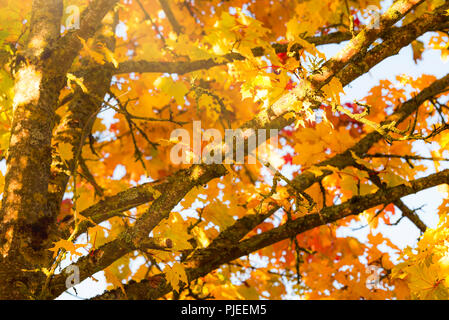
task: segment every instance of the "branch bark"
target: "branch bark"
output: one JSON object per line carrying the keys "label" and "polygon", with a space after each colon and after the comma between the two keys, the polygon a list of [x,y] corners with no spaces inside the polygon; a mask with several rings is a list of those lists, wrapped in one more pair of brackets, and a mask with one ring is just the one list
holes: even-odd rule
{"label": "branch bark", "polygon": [[[84,79],[83,83],[89,93],[85,93],[81,88],[77,87],[72,97],[68,107],[68,111],[57,128],[54,135],[53,142],[55,145],[64,144],[70,145],[73,156],[73,159],[66,161],[62,159],[58,152],[54,152],[51,168],[52,168],[51,177],[49,184],[49,208],[52,216],[56,217],[60,210],[60,205],[62,200],[71,175],[77,168],[81,155],[81,151],[90,132],[97,115],[101,108],[103,99],[110,87],[112,76],[110,70],[102,68],[88,74]],[[102,26],[95,36],[95,40],[104,44],[112,53],[115,48],[115,36],[114,31],[118,21],[118,14],[112,11],[103,19]],[[98,66],[97,62],[86,59],[85,64],[94,66]]]}
{"label": "branch bark", "polygon": [[159,0],[159,2],[162,8],[172,27],[175,32],[175,33],[180,34],[182,31],[182,27],[179,23],[174,14],[167,0]]}

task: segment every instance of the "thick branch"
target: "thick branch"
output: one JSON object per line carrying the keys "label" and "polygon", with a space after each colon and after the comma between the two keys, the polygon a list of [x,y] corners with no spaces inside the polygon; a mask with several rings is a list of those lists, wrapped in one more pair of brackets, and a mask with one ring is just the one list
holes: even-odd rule
{"label": "thick branch", "polygon": [[[52,177],[49,188],[51,191],[49,198],[50,209],[53,216],[56,216],[59,212],[61,203],[71,174],[76,170],[83,146],[95,120],[97,113],[101,110],[103,98],[109,89],[112,77],[110,70],[106,69],[95,69],[95,71],[88,74],[84,79],[83,83],[89,92],[85,93],[81,88],[77,87],[68,106],[68,111],[64,116],[54,135],[53,142],[55,145],[64,144],[70,145],[73,156],[73,160],[63,161],[58,152],[53,156],[52,165]],[[112,11],[103,19],[103,25],[95,36],[95,40],[99,42],[104,43],[105,47],[112,51],[115,49],[115,37],[114,32],[118,19],[117,14]],[[97,66],[99,64],[86,58],[85,64]]]}
{"label": "thick branch", "polygon": [[[113,69],[113,74],[133,73],[131,72],[142,73],[174,73],[182,75],[183,74],[199,70],[209,69],[216,66],[221,66],[234,61],[241,61],[246,59],[246,57],[236,52],[214,58],[192,61],[183,61],[167,62],[161,61],[133,60],[120,63],[118,67]],[[307,37],[305,40],[312,44],[319,45],[338,43],[351,39],[353,35],[349,32],[336,32],[325,35],[312,37]],[[287,52],[288,48],[288,44],[273,43],[272,46],[276,53]],[[252,49],[252,54],[256,57],[261,57],[266,53],[264,48],[260,47],[256,47]],[[302,47],[298,44],[294,44],[290,49],[291,52],[298,52]]]}
{"label": "thick branch", "polygon": [[163,10],[169,21],[172,26],[175,33],[180,34],[182,31],[182,27],[179,23],[175,17],[170,5],[167,0],[159,0],[159,2]]}
{"label": "thick branch", "polygon": [[[118,67],[113,69],[114,74],[135,73],[169,73],[184,74],[199,70],[206,70],[217,66],[221,66],[234,61],[241,61],[247,58],[238,53],[231,53],[220,57],[193,61],[182,61],[166,62],[162,61],[132,60],[120,63]],[[448,27],[448,23],[441,23],[444,19],[443,14],[436,20],[436,14],[426,14],[406,27],[391,27],[387,33],[380,36],[384,39],[393,44],[395,49],[390,48],[394,52],[389,55],[397,54],[399,49],[409,44],[424,32],[440,30]],[[311,37],[307,37],[305,40],[310,43],[317,45],[322,45],[339,43],[352,39],[352,32],[339,32],[341,31],[324,35]],[[288,50],[288,44],[274,43],[272,45],[276,53],[285,52]],[[264,48],[260,47],[256,47],[251,50],[255,57],[261,57],[266,53]],[[298,44],[293,44],[290,49],[291,52],[298,52],[302,47]],[[373,63],[367,62],[362,65],[358,68],[368,68]],[[351,68],[338,78],[345,78],[347,73]]]}
{"label": "thick branch", "polygon": [[[357,214],[371,207],[392,202],[399,205],[401,202],[400,197],[443,183],[447,183],[448,169],[441,175],[436,174],[413,182],[411,188],[396,187],[385,190],[381,190],[372,197],[355,197],[348,202],[340,206],[324,208],[320,212],[321,217],[317,215],[306,216],[303,222],[296,222],[302,229],[296,232],[300,233],[314,227],[328,222],[332,222],[351,214]],[[267,214],[246,216],[239,220],[232,226],[222,232],[205,251],[200,251],[192,257],[192,261],[203,255],[210,257],[219,256],[218,252],[230,252],[242,246],[239,242],[245,235],[280,207],[273,207]],[[445,90],[449,84],[449,75],[444,78],[436,81],[417,96],[402,105],[392,116],[400,122],[411,114],[427,99]],[[170,287],[163,278],[158,278],[160,285],[149,292],[142,293],[142,285],[133,282],[129,284],[128,298],[136,293],[136,298],[154,299],[163,295],[170,291]],[[380,134],[375,132],[368,135],[350,149],[361,151],[369,149],[373,144],[382,138]],[[344,166],[349,165],[354,161],[347,150],[348,156],[337,156],[327,161],[327,165],[337,165],[344,158],[346,158]],[[201,267],[188,273],[194,280],[198,273],[203,276],[214,269],[207,262],[207,267]],[[285,239],[289,238],[292,234],[288,232],[290,223],[272,232]],[[402,207],[403,214],[413,221],[421,230],[425,230],[425,226],[409,211]],[[262,248],[263,241],[274,241],[271,233],[265,236],[251,240],[255,244]],[[118,291],[112,291],[98,298],[117,298]],[[223,259],[221,264],[230,262],[234,258]],[[349,211],[341,213],[345,206],[349,206]],[[248,249],[247,253],[257,251]],[[320,219],[329,215],[328,219]],[[200,266],[204,262],[198,262]]]}

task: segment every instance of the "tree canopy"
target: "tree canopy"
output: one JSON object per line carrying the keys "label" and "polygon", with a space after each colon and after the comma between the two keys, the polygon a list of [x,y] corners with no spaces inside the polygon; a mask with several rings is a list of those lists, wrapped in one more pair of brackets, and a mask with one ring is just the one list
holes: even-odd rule
{"label": "tree canopy", "polygon": [[[443,0],[304,0],[300,1],[244,0],[0,0],[0,151],[2,156],[0,230],[0,299],[55,299],[78,282],[103,274],[109,288],[92,299],[282,299],[291,290],[302,299],[449,299],[449,204],[448,195],[449,169],[442,168],[449,157],[449,106],[449,74],[439,79],[423,70],[419,76],[398,74],[395,82],[383,78],[358,101],[348,101],[343,89],[410,45],[417,65],[426,51],[438,51],[441,60],[448,59],[449,3]],[[268,133],[257,137],[258,149],[256,157],[248,135],[243,138],[245,162],[225,161],[220,155],[213,164],[198,156],[204,151],[212,156],[225,145],[205,133],[210,129],[224,139],[229,130]],[[439,225],[428,229],[413,207],[409,207],[401,198],[437,186],[443,200],[438,209]],[[398,248],[384,232],[406,218],[423,234],[415,247]],[[367,242],[338,231],[356,222],[367,223]],[[417,141],[433,146],[430,158],[415,148]],[[331,44],[338,45],[338,53],[327,57],[323,48]],[[182,163],[173,161],[174,147],[181,151]],[[241,146],[236,138],[226,145],[233,151]],[[188,133],[188,140],[177,137],[179,132]]]}

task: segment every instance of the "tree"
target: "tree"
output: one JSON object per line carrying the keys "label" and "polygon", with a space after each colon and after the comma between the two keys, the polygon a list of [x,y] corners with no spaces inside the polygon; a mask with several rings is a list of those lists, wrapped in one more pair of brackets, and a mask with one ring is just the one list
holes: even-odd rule
{"label": "tree", "polygon": [[[425,50],[438,49],[443,59],[448,56],[449,2],[441,0],[397,0],[380,15],[380,0],[269,1],[107,0],[45,0],[21,1],[1,0],[0,50],[1,154],[6,163],[5,176],[1,175],[3,194],[0,218],[0,299],[54,299],[70,287],[102,270],[110,287],[94,299],[240,299],[280,299],[290,284],[302,298],[370,299],[449,298],[448,225],[449,201],[445,199],[439,209],[440,225],[430,230],[400,198],[438,185],[443,196],[448,194],[449,170],[439,170],[447,155],[449,74],[439,79],[429,75],[397,77],[401,87],[383,79],[361,101],[345,102],[343,88],[410,44],[417,63]],[[246,162],[205,163],[189,140],[180,142],[172,132],[182,128],[193,137],[195,122],[224,136],[227,129],[269,130],[268,137],[258,137],[258,146],[268,138],[264,152],[250,163],[250,136],[244,139]],[[393,224],[408,218],[423,234],[416,248],[399,249],[379,230],[378,225]],[[367,243],[335,232],[355,221],[369,221]],[[411,149],[417,140],[433,144],[432,157],[424,157]],[[328,44],[341,44],[341,51],[327,59],[319,47]],[[170,156],[174,147],[182,147],[185,163],[175,164]],[[426,43],[417,38],[431,32],[431,40]],[[199,145],[211,154],[207,138]],[[214,141],[214,152],[221,151],[219,141]],[[238,148],[238,141],[231,140],[231,151]],[[374,289],[368,282],[376,279]]]}

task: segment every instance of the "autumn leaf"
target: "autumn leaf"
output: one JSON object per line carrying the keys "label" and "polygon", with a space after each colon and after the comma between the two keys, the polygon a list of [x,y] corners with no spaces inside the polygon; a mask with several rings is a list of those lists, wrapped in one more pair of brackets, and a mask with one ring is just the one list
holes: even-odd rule
{"label": "autumn leaf", "polygon": [[419,60],[422,60],[422,54],[424,51],[424,43],[420,41],[414,41],[412,42],[413,58],[416,64]]}
{"label": "autumn leaf", "polygon": [[119,279],[114,273],[114,272],[109,269],[111,268],[106,268],[104,271],[105,276],[108,282],[109,282],[120,289],[126,297],[126,292],[122,283]]}
{"label": "autumn leaf", "polygon": [[188,281],[187,276],[185,272],[185,270],[182,264],[176,262],[171,266],[167,265],[164,269],[164,270],[166,277],[167,282],[170,284],[175,291],[179,292],[181,284],[182,283],[186,284]]}
{"label": "autumn leaf", "polygon": [[82,256],[83,254],[76,251],[80,248],[83,248],[89,245],[87,244],[74,244],[73,242],[66,240],[58,240],[60,241],[54,243],[54,247],[47,250],[54,252],[53,257],[54,259],[58,253],[61,249],[70,253],[71,255]]}
{"label": "autumn leaf", "polygon": [[74,75],[70,73],[67,73],[67,83],[70,89],[71,88],[72,90],[72,82],[74,82],[81,88],[84,93],[87,93],[88,91],[88,90],[84,84],[82,78],[79,78]]}

